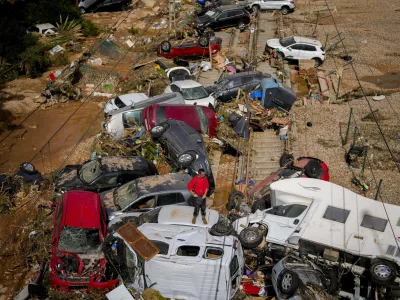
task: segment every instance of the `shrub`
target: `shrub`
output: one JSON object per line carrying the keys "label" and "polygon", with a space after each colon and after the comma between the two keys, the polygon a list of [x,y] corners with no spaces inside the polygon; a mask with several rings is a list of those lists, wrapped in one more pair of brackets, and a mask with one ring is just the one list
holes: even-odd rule
{"label": "shrub", "polygon": [[35,46],[30,47],[25,50],[21,55],[21,59],[23,59],[22,66],[22,71],[24,71],[27,77],[35,78],[41,76],[47,69],[51,65],[51,61],[47,53],[47,49],[40,43]]}
{"label": "shrub", "polygon": [[59,52],[54,55],[50,57],[51,63],[51,65],[55,67],[64,66],[70,63],[67,56],[65,52]]}
{"label": "shrub", "polygon": [[82,21],[82,28],[84,36],[89,37],[94,37],[98,35],[99,33],[99,29],[96,24],[95,24],[91,21],[86,19]]}
{"label": "shrub", "polygon": [[139,33],[139,30],[135,28],[132,26],[132,27],[128,29],[128,31],[130,34],[135,35]]}

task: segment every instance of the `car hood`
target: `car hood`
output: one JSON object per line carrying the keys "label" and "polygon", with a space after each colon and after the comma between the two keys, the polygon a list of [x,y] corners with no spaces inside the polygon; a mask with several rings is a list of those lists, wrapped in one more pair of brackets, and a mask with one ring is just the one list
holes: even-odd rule
{"label": "car hood", "polygon": [[196,17],[196,24],[203,24],[208,22],[212,19],[206,15],[202,15],[204,16]]}
{"label": "car hood", "polygon": [[267,41],[267,45],[272,48],[283,48],[279,41],[279,39],[271,39]]}
{"label": "car hood", "polygon": [[55,180],[55,184],[56,188],[62,188],[60,187],[68,188],[82,186],[83,184],[82,180],[79,177],[78,170],[79,166],[75,165],[69,165],[59,171],[57,175]]}
{"label": "car hood", "polygon": [[114,201],[114,194],[115,188],[101,193],[100,194],[100,198],[104,204],[107,210],[108,214],[118,211],[118,209],[115,204]]}

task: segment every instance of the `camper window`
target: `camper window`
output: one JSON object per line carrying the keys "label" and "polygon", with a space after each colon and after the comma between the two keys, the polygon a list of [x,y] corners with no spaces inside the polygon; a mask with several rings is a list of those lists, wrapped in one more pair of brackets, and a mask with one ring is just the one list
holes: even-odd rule
{"label": "camper window", "polygon": [[336,207],[330,206],[329,205],[323,216],[323,218],[342,223],[345,223],[350,213],[350,211],[349,210],[341,209]]}
{"label": "camper window", "polygon": [[361,223],[361,226],[367,228],[383,232],[385,231],[388,220],[375,217],[367,215],[365,215]]}
{"label": "camper window", "polygon": [[158,254],[164,255],[168,255],[169,246],[170,245],[164,242],[155,240],[151,240],[152,243],[159,249],[159,253]]}
{"label": "camper window", "polygon": [[207,247],[204,256],[204,258],[209,259],[217,259],[223,256],[223,250],[219,248],[209,247]]}
{"label": "camper window", "polygon": [[283,205],[273,207],[273,208],[265,212],[268,214],[291,218],[295,218],[301,215],[307,207],[308,206],[302,205],[294,204],[292,205],[287,205],[283,206]]}
{"label": "camper window", "polygon": [[178,248],[177,253],[178,256],[190,256],[194,257],[198,256],[198,255],[200,251],[200,247],[198,246],[182,246]]}

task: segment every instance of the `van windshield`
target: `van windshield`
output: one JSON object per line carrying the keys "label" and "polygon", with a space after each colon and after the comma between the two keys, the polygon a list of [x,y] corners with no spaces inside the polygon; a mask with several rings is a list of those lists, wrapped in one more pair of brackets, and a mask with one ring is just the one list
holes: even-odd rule
{"label": "van windshield", "polygon": [[294,205],[288,205],[284,206],[282,205],[274,207],[272,209],[265,211],[266,214],[270,214],[284,217],[293,218],[300,216],[307,207],[306,205],[292,204]]}

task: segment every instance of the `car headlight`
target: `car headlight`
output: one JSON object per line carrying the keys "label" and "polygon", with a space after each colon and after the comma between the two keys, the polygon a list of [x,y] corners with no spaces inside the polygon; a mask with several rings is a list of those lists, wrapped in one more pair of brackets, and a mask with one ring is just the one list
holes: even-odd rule
{"label": "car headlight", "polygon": [[161,126],[158,125],[154,127],[151,129],[151,132],[155,133],[159,133],[163,131],[165,129]]}
{"label": "car headlight", "polygon": [[181,154],[183,155],[179,156],[178,161],[180,163],[187,163],[193,160],[195,158],[189,153],[184,153],[186,154]]}

